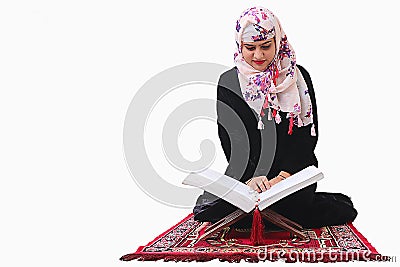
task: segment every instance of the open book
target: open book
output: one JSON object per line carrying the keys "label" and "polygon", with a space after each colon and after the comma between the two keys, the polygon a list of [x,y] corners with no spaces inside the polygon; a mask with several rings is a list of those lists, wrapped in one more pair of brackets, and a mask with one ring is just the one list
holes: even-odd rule
{"label": "open book", "polygon": [[192,173],[185,178],[182,183],[200,188],[223,199],[239,208],[247,213],[253,210],[257,204],[260,211],[287,196],[322,179],[324,175],[314,166],[310,166],[294,174],[273,186],[268,190],[261,193],[255,191],[245,184],[233,178],[209,169],[201,172]]}

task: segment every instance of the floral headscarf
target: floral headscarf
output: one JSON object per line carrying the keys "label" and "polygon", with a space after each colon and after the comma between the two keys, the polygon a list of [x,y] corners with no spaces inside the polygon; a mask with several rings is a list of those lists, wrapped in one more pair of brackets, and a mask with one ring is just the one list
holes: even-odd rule
{"label": "floral headscarf", "polygon": [[[308,91],[307,86],[301,73],[296,65],[296,58],[294,50],[288,41],[278,19],[272,12],[265,8],[261,7],[253,7],[244,11],[237,21],[236,26],[235,39],[237,46],[237,50],[234,56],[234,61],[237,68],[242,93],[245,100],[251,108],[255,110],[259,117],[258,130],[264,128],[261,118],[265,115],[264,112],[268,108],[268,120],[274,118],[277,124],[281,123],[280,111],[287,112],[287,117],[290,121],[289,125],[288,134],[292,134],[293,125],[302,126],[313,124],[312,108],[311,100]],[[260,71],[255,69],[244,60],[242,53],[242,42],[256,41],[269,39],[275,37],[276,50],[274,59],[264,71]],[[315,135],[314,124],[310,134]]]}

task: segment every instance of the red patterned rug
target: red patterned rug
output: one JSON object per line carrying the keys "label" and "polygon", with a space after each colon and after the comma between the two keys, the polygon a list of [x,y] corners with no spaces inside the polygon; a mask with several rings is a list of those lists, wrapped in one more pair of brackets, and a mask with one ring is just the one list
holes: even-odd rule
{"label": "red patterned rug", "polygon": [[265,245],[253,247],[249,241],[250,229],[225,228],[207,240],[198,241],[198,237],[203,233],[205,228],[210,223],[201,223],[193,219],[193,214],[189,214],[186,218],[156,238],[145,246],[139,247],[135,253],[124,255],[120,259],[124,261],[135,260],[149,260],[180,261],[206,261],[217,259],[222,261],[239,262],[243,260],[250,262],[281,260],[287,262],[326,262],[383,260],[387,257],[382,256],[351,223],[342,225],[324,227],[319,229],[309,229],[305,230],[308,236],[307,240],[301,240],[292,237],[288,232],[283,231],[265,232]]}

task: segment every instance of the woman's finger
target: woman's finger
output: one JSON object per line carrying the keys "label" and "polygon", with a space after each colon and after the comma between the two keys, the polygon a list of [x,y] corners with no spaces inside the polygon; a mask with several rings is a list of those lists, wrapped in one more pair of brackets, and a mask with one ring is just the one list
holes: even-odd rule
{"label": "woman's finger", "polygon": [[264,191],[268,190],[268,181],[266,184],[265,180],[261,180],[261,185],[262,191]]}
{"label": "woman's finger", "polygon": [[260,193],[262,192],[260,187],[258,185],[257,181],[253,180],[251,183],[250,187],[257,192]]}
{"label": "woman's finger", "polygon": [[263,183],[266,189],[266,190],[270,189],[272,185],[271,184],[269,180],[265,177],[266,178],[262,180]]}
{"label": "woman's finger", "polygon": [[259,193],[263,191],[264,191],[261,185],[257,182],[256,181],[257,192],[259,192]]}

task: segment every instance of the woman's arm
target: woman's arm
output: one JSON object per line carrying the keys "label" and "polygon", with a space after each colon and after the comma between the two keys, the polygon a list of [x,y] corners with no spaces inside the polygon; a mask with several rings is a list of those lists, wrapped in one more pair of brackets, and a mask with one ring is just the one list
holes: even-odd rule
{"label": "woman's arm", "polygon": [[318,162],[315,156],[314,151],[317,143],[319,131],[318,128],[318,122],[317,107],[314,88],[309,74],[303,67],[298,65],[300,71],[305,79],[312,104],[313,112],[313,123],[315,128],[316,136],[311,135],[311,125],[299,127],[293,127],[293,135],[287,135],[288,120],[284,120],[278,125],[276,125],[278,134],[280,138],[279,143],[278,161],[279,169],[293,174],[310,165],[318,166]]}
{"label": "woman's arm", "polygon": [[257,130],[257,121],[251,110],[238,94],[241,88],[236,88],[237,84],[234,83],[236,72],[234,69],[222,75],[219,81],[217,89],[217,111],[218,133],[221,144],[225,155],[228,162],[228,166],[225,173],[227,175],[244,182],[253,177],[260,154],[260,142],[261,138],[259,130]]}

